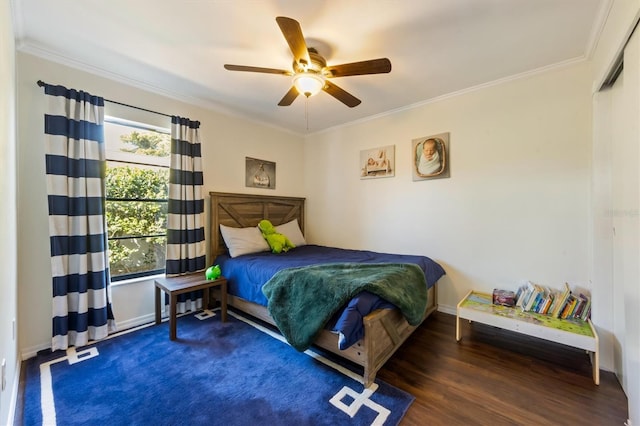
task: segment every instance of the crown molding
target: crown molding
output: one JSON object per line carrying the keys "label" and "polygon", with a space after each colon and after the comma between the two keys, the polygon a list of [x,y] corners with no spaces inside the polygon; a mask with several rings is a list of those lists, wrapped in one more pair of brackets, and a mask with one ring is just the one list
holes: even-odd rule
{"label": "crown molding", "polygon": [[283,132],[302,137],[303,134],[274,124],[267,121],[260,120],[217,103],[196,97],[174,92],[139,80],[130,78],[114,72],[82,62],[73,59],[24,40],[20,40],[15,47],[17,51],[28,54],[81,71],[156,94],[181,102],[225,115],[245,120]]}
{"label": "crown molding", "polygon": [[528,78],[537,75],[565,68],[587,61],[586,56],[581,56],[553,64],[510,76],[498,79],[485,83],[442,95],[422,101],[366,117],[306,135],[308,136],[326,133],[338,129],[367,122],[392,115],[400,112],[412,110],[427,105],[439,102],[488,88],[501,85],[510,82]]}

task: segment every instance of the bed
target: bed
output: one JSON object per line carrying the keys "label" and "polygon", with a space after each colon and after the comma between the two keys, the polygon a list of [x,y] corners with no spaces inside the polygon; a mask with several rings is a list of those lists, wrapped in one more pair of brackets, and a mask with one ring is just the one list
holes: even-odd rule
{"label": "bed", "polygon": [[[424,313],[414,325],[410,325],[398,309],[377,309],[362,318],[364,336],[346,349],[339,349],[340,335],[324,329],[315,338],[314,345],[340,356],[364,368],[363,380],[365,387],[373,383],[376,373],[418,326],[426,318],[437,309],[437,278],[441,275],[434,275],[431,279],[426,298],[426,308]],[[305,207],[305,198],[292,197],[210,192],[210,216],[209,237],[210,251],[213,261],[224,260],[231,257],[220,229],[255,227],[261,219],[268,219],[276,226],[290,223],[296,219],[300,229],[304,233]],[[273,325],[278,325],[267,308],[265,300],[243,293],[237,288],[233,278],[228,277],[223,266],[223,273],[229,281],[228,304],[238,309]],[[300,247],[282,255],[272,255],[282,258],[297,251],[301,253],[325,249],[321,247]],[[440,266],[433,262],[435,266],[441,270]],[[237,259],[245,257],[240,255]]]}

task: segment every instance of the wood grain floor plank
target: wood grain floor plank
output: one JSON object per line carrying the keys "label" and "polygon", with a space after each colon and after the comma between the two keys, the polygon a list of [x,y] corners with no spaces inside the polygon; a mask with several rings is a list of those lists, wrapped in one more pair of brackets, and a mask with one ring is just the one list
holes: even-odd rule
{"label": "wood grain floor plank", "polygon": [[403,420],[404,425],[622,425],[627,419],[627,398],[613,373],[601,371],[600,386],[594,384],[589,358],[585,351],[476,323],[462,322],[462,341],[455,341],[455,316],[438,312],[427,319],[413,334],[379,372],[377,377],[414,395],[416,399]]}

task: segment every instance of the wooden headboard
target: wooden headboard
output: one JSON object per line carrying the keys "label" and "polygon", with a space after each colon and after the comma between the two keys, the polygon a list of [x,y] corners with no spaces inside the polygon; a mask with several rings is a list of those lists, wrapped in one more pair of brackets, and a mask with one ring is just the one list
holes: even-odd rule
{"label": "wooden headboard", "polygon": [[227,248],[221,235],[219,225],[221,224],[232,227],[245,227],[256,226],[261,219],[268,219],[275,226],[297,219],[301,230],[304,234],[304,214],[305,198],[246,194],[210,192],[210,218],[209,237],[210,251],[212,258],[227,252]]}

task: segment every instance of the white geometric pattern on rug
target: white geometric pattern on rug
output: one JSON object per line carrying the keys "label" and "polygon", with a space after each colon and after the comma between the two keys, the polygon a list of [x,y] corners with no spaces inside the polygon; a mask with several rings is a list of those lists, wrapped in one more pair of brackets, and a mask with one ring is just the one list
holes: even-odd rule
{"label": "white geometric pattern on rug", "polygon": [[[51,426],[55,426],[57,422],[53,390],[51,370],[51,365],[61,362],[66,361],[71,365],[87,360],[99,355],[97,347],[92,347],[76,352],[76,348],[72,346],[66,350],[66,356],[61,357],[44,363],[39,366],[41,378],[41,405],[43,425]],[[101,340],[106,340],[123,334],[127,334],[134,331],[151,326],[153,323],[143,325],[126,330],[120,333],[109,336]],[[209,319],[217,315],[212,310],[205,310],[194,316],[201,320]],[[93,341],[88,344],[91,346],[99,341]],[[190,313],[180,314],[179,316],[192,314]]]}
{"label": "white geometric pattern on rug", "polygon": [[197,319],[202,320],[208,319],[213,317],[217,314],[211,310],[207,309],[203,310],[201,312],[194,315]]}
{"label": "white geometric pattern on rug", "polygon": [[[334,395],[330,400],[331,404],[344,412],[352,418],[353,418],[358,411],[364,406],[368,407],[379,414],[371,425],[374,426],[383,425],[386,420],[391,413],[388,409],[368,398],[377,390],[378,386],[375,382],[373,384],[359,393],[345,385],[336,395]],[[352,397],[353,401],[348,406],[341,400],[346,396]]]}
{"label": "white geometric pattern on rug", "polygon": [[[374,383],[368,387],[364,389],[362,393],[358,393],[352,389],[346,386],[330,399],[331,404],[353,418],[362,406],[367,406],[378,414],[371,426],[383,425],[386,420],[391,413],[388,409],[368,398],[375,393],[378,388],[378,384]],[[309,349],[303,352],[304,353],[360,383],[364,383],[363,377]],[[234,313],[230,311],[229,314],[240,320],[281,341],[286,344],[289,344],[283,336],[248,319]],[[350,406],[342,402],[343,396],[349,396],[354,399]]]}
{"label": "white geometric pattern on rug", "polygon": [[72,365],[87,360],[99,355],[97,348],[93,347],[77,352],[75,347],[69,347],[66,351],[66,356],[61,357],[44,363],[40,365],[41,387],[41,401],[42,419],[43,425],[56,425],[56,415],[51,372],[50,365],[64,361],[68,361],[68,365]]}

